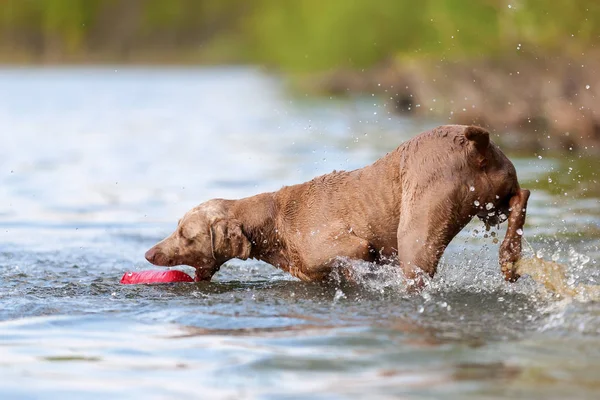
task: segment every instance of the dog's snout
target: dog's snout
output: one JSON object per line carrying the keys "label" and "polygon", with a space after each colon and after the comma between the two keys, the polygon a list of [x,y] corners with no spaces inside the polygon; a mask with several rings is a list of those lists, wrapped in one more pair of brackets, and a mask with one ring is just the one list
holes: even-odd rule
{"label": "dog's snout", "polygon": [[154,246],[145,253],[145,258],[151,263],[157,266],[170,266],[174,265],[175,260],[168,255],[162,247]]}
{"label": "dog's snout", "polygon": [[155,261],[157,254],[158,253],[156,248],[154,247],[150,248],[145,254],[145,258],[151,263],[155,263]]}

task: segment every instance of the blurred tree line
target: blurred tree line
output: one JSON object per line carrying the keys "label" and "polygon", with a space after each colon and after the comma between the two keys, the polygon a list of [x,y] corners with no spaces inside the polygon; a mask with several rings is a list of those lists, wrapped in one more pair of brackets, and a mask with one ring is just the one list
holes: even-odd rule
{"label": "blurred tree line", "polygon": [[600,41],[600,0],[588,0],[293,0],[0,0],[0,60],[17,62],[197,62],[204,63],[243,62],[258,63],[295,70],[314,70],[341,67],[361,68],[392,58],[437,57],[443,59],[463,59],[473,57],[502,57],[526,48],[530,53],[575,55],[596,47]]}

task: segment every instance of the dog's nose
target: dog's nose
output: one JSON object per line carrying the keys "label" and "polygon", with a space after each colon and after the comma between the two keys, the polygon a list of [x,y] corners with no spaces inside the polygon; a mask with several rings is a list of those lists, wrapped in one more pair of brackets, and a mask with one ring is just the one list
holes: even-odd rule
{"label": "dog's nose", "polygon": [[145,253],[145,257],[150,263],[154,263],[157,253],[157,251],[155,247],[154,246]]}

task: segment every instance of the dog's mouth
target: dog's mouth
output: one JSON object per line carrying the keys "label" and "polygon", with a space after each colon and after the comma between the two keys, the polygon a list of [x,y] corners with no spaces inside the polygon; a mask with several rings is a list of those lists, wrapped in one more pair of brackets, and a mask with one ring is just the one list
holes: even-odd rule
{"label": "dog's mouth", "polygon": [[507,213],[502,210],[493,210],[478,214],[478,217],[488,226],[498,226],[504,222],[508,219]]}
{"label": "dog's mouth", "polygon": [[170,259],[159,252],[150,257],[145,257],[154,265],[164,267],[185,266],[189,266],[195,268],[195,276],[194,280],[197,282],[210,281],[212,277],[219,269],[212,266],[199,266],[195,263],[178,262],[174,259]]}
{"label": "dog's mouth", "polygon": [[489,225],[494,226],[500,225],[501,223],[505,222],[508,218],[504,213],[500,213],[492,216],[491,217],[490,215],[486,221]]}

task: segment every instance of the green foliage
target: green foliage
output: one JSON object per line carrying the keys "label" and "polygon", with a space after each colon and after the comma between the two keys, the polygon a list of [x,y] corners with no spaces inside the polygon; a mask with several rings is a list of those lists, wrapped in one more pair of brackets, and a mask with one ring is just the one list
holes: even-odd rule
{"label": "green foliage", "polygon": [[264,0],[251,20],[248,30],[253,35],[252,40],[258,58],[270,63],[299,69],[316,68],[326,68],[332,66],[349,66],[360,67],[370,65],[395,54],[419,50],[434,33],[425,23],[426,9],[426,2],[417,3],[414,7],[409,2],[389,1],[356,1],[334,0],[325,1],[309,0],[294,2],[281,2],[277,0]]}
{"label": "green foliage", "polygon": [[156,61],[179,61],[192,53],[197,62],[255,62],[295,70],[307,70],[346,67],[361,68],[392,58],[439,57],[445,59],[472,57],[497,57],[516,52],[517,43],[536,52],[570,52],[577,54],[598,45],[600,41],[600,3],[596,0],[522,0],[511,2],[503,0],[325,0],[7,0],[0,0],[0,47],[5,57],[12,52],[25,53],[37,58],[68,60],[70,56],[116,61],[142,54],[154,54]]}

